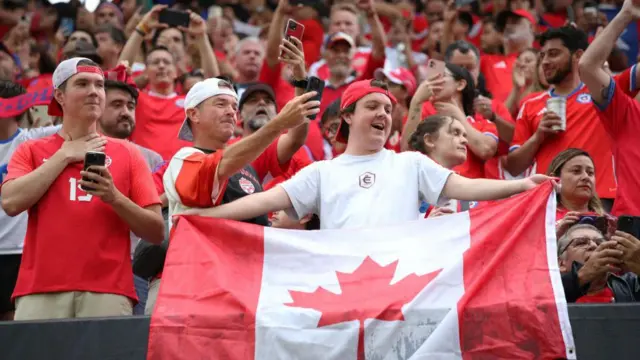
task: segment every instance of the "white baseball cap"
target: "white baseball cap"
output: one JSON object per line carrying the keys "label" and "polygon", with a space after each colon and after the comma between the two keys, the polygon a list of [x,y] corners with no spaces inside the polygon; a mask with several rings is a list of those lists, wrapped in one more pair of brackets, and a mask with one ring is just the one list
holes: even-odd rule
{"label": "white baseball cap", "polygon": [[[87,58],[79,57],[75,57],[63,61],[57,66],[52,76],[52,81],[54,89],[58,88],[70,78],[79,73],[94,73],[102,75],[104,78],[104,75],[100,67],[87,65],[78,65],[79,62],[83,60],[93,62],[93,61]],[[63,112],[61,106],[57,101],[54,95],[48,107],[48,115],[55,116],[62,116]]]}
{"label": "white baseball cap", "polygon": [[[238,96],[234,89],[232,84],[225,80],[217,78],[209,78],[197,83],[190,89],[185,98],[185,115],[188,109],[192,109],[194,108],[207,99],[219,95],[229,95],[238,100]],[[188,116],[186,116],[179,132],[178,138],[187,141],[193,141],[193,135]]]}

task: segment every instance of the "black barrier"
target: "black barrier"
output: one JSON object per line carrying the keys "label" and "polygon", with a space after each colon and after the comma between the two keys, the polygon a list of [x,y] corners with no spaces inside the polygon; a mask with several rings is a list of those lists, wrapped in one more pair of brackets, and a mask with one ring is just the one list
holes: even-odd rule
{"label": "black barrier", "polygon": [[[98,319],[77,319],[35,322],[0,322],[0,360],[30,360],[35,359],[58,360],[145,360],[147,347],[149,322],[149,317],[133,317]],[[640,359],[638,344],[640,337],[640,305],[572,305],[568,307],[579,360],[635,360]]]}

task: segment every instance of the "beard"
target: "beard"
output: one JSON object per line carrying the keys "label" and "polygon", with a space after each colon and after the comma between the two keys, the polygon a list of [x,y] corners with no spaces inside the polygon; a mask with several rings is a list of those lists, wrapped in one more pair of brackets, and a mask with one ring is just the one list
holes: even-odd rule
{"label": "beard", "polygon": [[558,70],[550,77],[546,78],[547,83],[551,84],[549,85],[554,85],[560,83],[570,74],[572,70],[572,66],[570,62],[567,62],[564,67],[563,67]]}
{"label": "beard", "polygon": [[119,119],[117,123],[112,126],[104,128],[108,134],[104,134],[110,136],[119,139],[125,139],[129,137],[133,131],[135,127],[133,121],[125,119]]}
{"label": "beard", "polygon": [[336,64],[329,68],[331,74],[335,76],[344,77],[349,76],[352,70],[350,66],[346,64]]}

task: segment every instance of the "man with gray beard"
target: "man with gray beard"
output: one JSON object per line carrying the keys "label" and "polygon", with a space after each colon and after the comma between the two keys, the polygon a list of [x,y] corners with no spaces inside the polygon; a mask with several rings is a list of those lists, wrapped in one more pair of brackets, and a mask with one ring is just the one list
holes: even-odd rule
{"label": "man with gray beard", "polygon": [[[254,133],[277,115],[277,110],[274,91],[268,84],[258,82],[249,84],[240,98],[238,105],[239,118],[242,123],[242,136],[246,137]],[[278,160],[280,164],[290,163],[286,176],[290,176],[303,167],[311,163],[311,157],[308,149],[304,143],[306,139],[306,128],[310,125],[307,124],[300,129],[295,129],[284,135],[278,139]],[[265,181],[265,184],[272,178],[268,177]],[[290,143],[293,145],[285,145]]]}

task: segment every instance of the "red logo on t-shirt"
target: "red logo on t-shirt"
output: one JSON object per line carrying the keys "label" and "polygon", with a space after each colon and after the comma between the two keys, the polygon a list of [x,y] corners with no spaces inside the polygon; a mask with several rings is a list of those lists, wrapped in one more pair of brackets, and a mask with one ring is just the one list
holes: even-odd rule
{"label": "red logo on t-shirt", "polygon": [[364,174],[360,175],[359,179],[359,183],[360,187],[367,189],[373,186],[375,182],[375,174],[374,174],[370,172],[365,172]]}
{"label": "red logo on t-shirt", "polygon": [[248,180],[246,178],[242,177],[239,181],[240,186],[245,193],[250,194],[254,193],[255,192],[255,188],[253,184]]}

